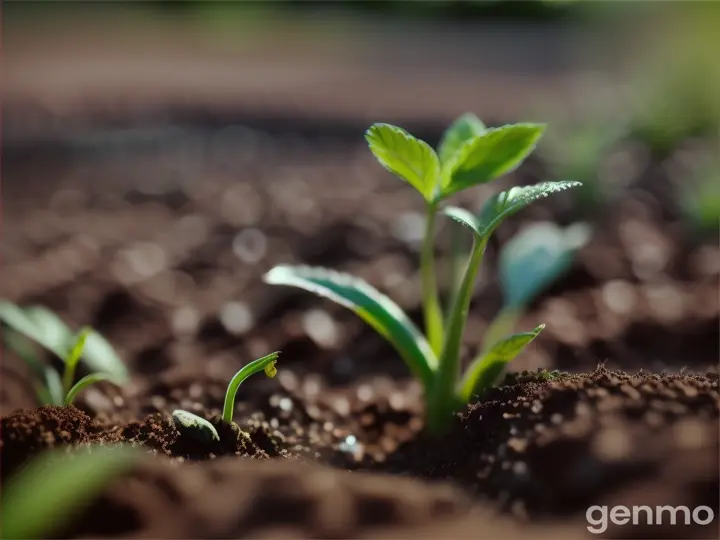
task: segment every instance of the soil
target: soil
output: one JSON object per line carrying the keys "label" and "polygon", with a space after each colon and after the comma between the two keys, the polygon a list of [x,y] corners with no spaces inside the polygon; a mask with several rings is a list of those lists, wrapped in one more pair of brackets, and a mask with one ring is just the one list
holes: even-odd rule
{"label": "soil", "polygon": [[[422,393],[392,349],[350,312],[302,292],[263,285],[260,275],[277,263],[300,262],[339,268],[358,274],[389,294],[419,323],[416,226],[422,201],[375,164],[360,140],[238,130],[186,130],[166,145],[123,141],[37,155],[10,152],[3,163],[5,223],[0,296],[23,304],[46,304],[74,327],[90,323],[115,345],[134,377],[123,390],[102,383],[83,392],[73,408],[35,407],[25,366],[10,354],[3,359],[1,459],[3,481],[40,449],[130,442],[151,454],[131,474],[112,483],[59,537],[428,537],[576,537],[585,530],[584,509],[591,505],[706,505],[718,511],[718,274],[720,255],[716,238],[699,238],[690,231],[669,194],[681,179],[650,156],[628,148],[627,195],[610,200],[594,220],[593,240],[581,250],[569,274],[534,302],[518,325],[527,329],[545,321],[547,329],[512,366],[519,371],[456,417],[447,435],[437,442],[422,436]],[[481,345],[483,331],[503,300],[493,271],[498,248],[527,222],[551,218],[567,225],[583,216],[568,194],[536,204],[502,226],[489,248],[468,321],[466,358]],[[234,420],[249,440],[221,423],[221,443],[202,445],[179,434],[169,415],[178,407],[211,419],[220,413],[227,381],[241,364],[274,350],[282,351],[277,378],[252,377],[239,389]],[[604,537],[716,538],[717,521],[708,526],[610,528]],[[546,164],[533,158],[502,185],[534,183],[546,175]],[[459,197],[457,202],[474,209],[493,187],[483,187]],[[440,260],[446,255],[450,223],[440,229]]]}

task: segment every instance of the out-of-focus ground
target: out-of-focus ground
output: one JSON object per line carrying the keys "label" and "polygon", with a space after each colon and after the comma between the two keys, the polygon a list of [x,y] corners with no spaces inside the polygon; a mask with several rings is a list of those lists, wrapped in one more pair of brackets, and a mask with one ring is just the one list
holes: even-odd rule
{"label": "out-of-focus ground", "polygon": [[5,133],[8,143],[48,131],[69,134],[81,123],[76,114],[99,111],[121,123],[162,119],[162,110],[183,109],[201,113],[234,113],[257,119],[281,117],[342,121],[445,122],[470,109],[483,118],[507,121],[530,117],[546,119],[548,106],[564,108],[591,105],[599,99],[628,100],[626,88],[646,46],[661,36],[663,23],[648,10],[603,21],[601,9],[575,15],[572,20],[451,20],[381,16],[376,13],[339,11],[329,4],[313,9],[286,11],[219,3],[194,10],[149,9],[120,4],[102,8],[70,4],[43,9],[7,4],[5,17],[3,90],[5,102]]}

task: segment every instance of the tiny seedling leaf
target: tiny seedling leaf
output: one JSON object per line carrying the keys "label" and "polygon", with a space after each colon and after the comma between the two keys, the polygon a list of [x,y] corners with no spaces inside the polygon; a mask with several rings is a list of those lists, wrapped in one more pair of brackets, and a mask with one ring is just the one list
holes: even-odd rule
{"label": "tiny seedling leaf", "polygon": [[111,479],[130,469],[138,456],[138,452],[130,447],[109,447],[93,446],[91,452],[75,456],[64,454],[59,450],[46,452],[33,460],[30,464],[10,480],[2,493],[2,507],[0,511],[3,538],[23,539],[36,538],[48,538],[61,532],[62,528],[95,497]]}
{"label": "tiny seedling leaf", "polygon": [[428,201],[432,200],[440,175],[440,162],[436,153],[428,144],[414,137],[401,128],[387,124],[375,123],[367,130],[365,136],[370,149],[383,167],[406,181],[418,190]]}
{"label": "tiny seedling leaf", "polygon": [[97,372],[85,376],[72,386],[63,400],[63,404],[66,406],[72,404],[77,394],[89,385],[103,381],[107,381],[120,386],[111,375],[103,373]]}
{"label": "tiny seedling leaf", "polygon": [[483,229],[477,217],[469,211],[459,207],[450,206],[442,209],[442,212],[449,217],[472,230],[475,235],[479,236],[483,236]]}
{"label": "tiny seedling leaf", "polygon": [[588,240],[590,232],[585,224],[579,223],[564,229],[550,222],[542,222],[533,225],[520,232],[505,245],[500,254],[499,261],[500,280],[505,294],[505,306],[513,310],[528,304],[546,287],[570,268],[576,250]]}
{"label": "tiny seedling leaf", "polygon": [[545,182],[529,186],[515,187],[492,196],[483,206],[477,219],[477,227],[481,236],[489,236],[503,220],[535,201],[555,193],[561,192],[574,187],[580,186],[581,182],[571,181],[559,181],[555,182]]}
{"label": "tiny seedling leaf", "polygon": [[441,163],[446,163],[455,155],[465,142],[484,132],[486,128],[482,121],[478,117],[471,113],[465,113],[455,120],[445,132],[438,147],[438,153]]}
{"label": "tiny seedling leaf", "polygon": [[330,299],[352,310],[392,344],[403,358],[414,375],[428,388],[432,382],[437,365],[437,359],[425,338],[397,304],[364,281],[349,275],[322,268],[280,265],[271,270],[263,277],[267,283],[297,287]]}
{"label": "tiny seedling leaf", "polygon": [[173,422],[182,435],[186,435],[204,443],[208,443],[214,441],[219,441],[220,438],[214,426],[207,420],[192,413],[182,410],[175,410],[172,414]]}
{"label": "tiny seedling leaf", "polygon": [[542,124],[521,123],[497,128],[491,128],[464,143],[449,161],[443,164],[443,174],[442,197],[446,197],[475,185],[486,183],[515,169],[531,153],[546,127]]}
{"label": "tiny seedling leaf", "polygon": [[473,361],[465,373],[459,390],[462,403],[468,403],[473,395],[481,393],[492,386],[499,378],[506,366],[510,362],[544,329],[545,325],[540,325],[530,332],[514,334],[503,339],[496,343],[485,353]]}

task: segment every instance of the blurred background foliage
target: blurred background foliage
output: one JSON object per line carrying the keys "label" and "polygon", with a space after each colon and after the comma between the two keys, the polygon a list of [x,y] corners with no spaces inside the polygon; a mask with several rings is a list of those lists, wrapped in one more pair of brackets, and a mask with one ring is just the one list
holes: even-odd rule
{"label": "blurred background foliage", "polygon": [[[692,178],[714,178],[717,164],[705,156],[720,149],[720,70],[716,56],[720,48],[720,2],[587,2],[568,0],[505,1],[501,0],[431,1],[241,1],[180,0],[115,3],[21,2],[6,4],[4,18],[8,35],[32,35],[60,28],[91,26],[99,34],[112,27],[128,27],[128,35],[139,40],[144,35],[156,35],[156,42],[148,39],[145,46],[151,49],[169,32],[185,32],[189,40],[220,55],[246,50],[268,61],[291,56],[296,50],[316,56],[320,67],[324,58],[339,59],[343,68],[355,70],[365,62],[384,73],[401,66],[394,78],[403,79],[413,70],[440,79],[453,70],[478,73],[547,74],[574,66],[582,68],[572,102],[529,87],[520,91],[530,98],[508,121],[530,115],[530,119],[548,121],[553,127],[541,149],[555,174],[584,181],[587,187],[576,195],[586,208],[610,196],[613,182],[597,178],[608,155],[625,139],[640,141],[659,159],[665,159],[686,141],[704,140],[704,155],[693,154],[702,167]],[[684,191],[696,188],[698,180],[680,188],[683,201],[698,199]],[[460,103],[460,111],[474,108],[475,103]],[[403,80],[398,89],[414,84]],[[271,80],[273,86],[285,83]]]}

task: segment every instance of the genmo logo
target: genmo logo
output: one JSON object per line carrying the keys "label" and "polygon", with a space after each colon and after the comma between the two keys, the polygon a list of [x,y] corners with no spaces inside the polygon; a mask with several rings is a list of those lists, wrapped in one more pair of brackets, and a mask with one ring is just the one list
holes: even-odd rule
{"label": "genmo logo", "polygon": [[587,530],[594,534],[600,534],[606,531],[610,523],[620,526],[627,525],[689,525],[694,524],[703,526],[711,524],[715,517],[713,509],[707,506],[699,506],[691,509],[685,506],[634,506],[630,507],[624,506],[615,506],[611,507],[594,505],[586,509],[586,520],[588,524]]}

